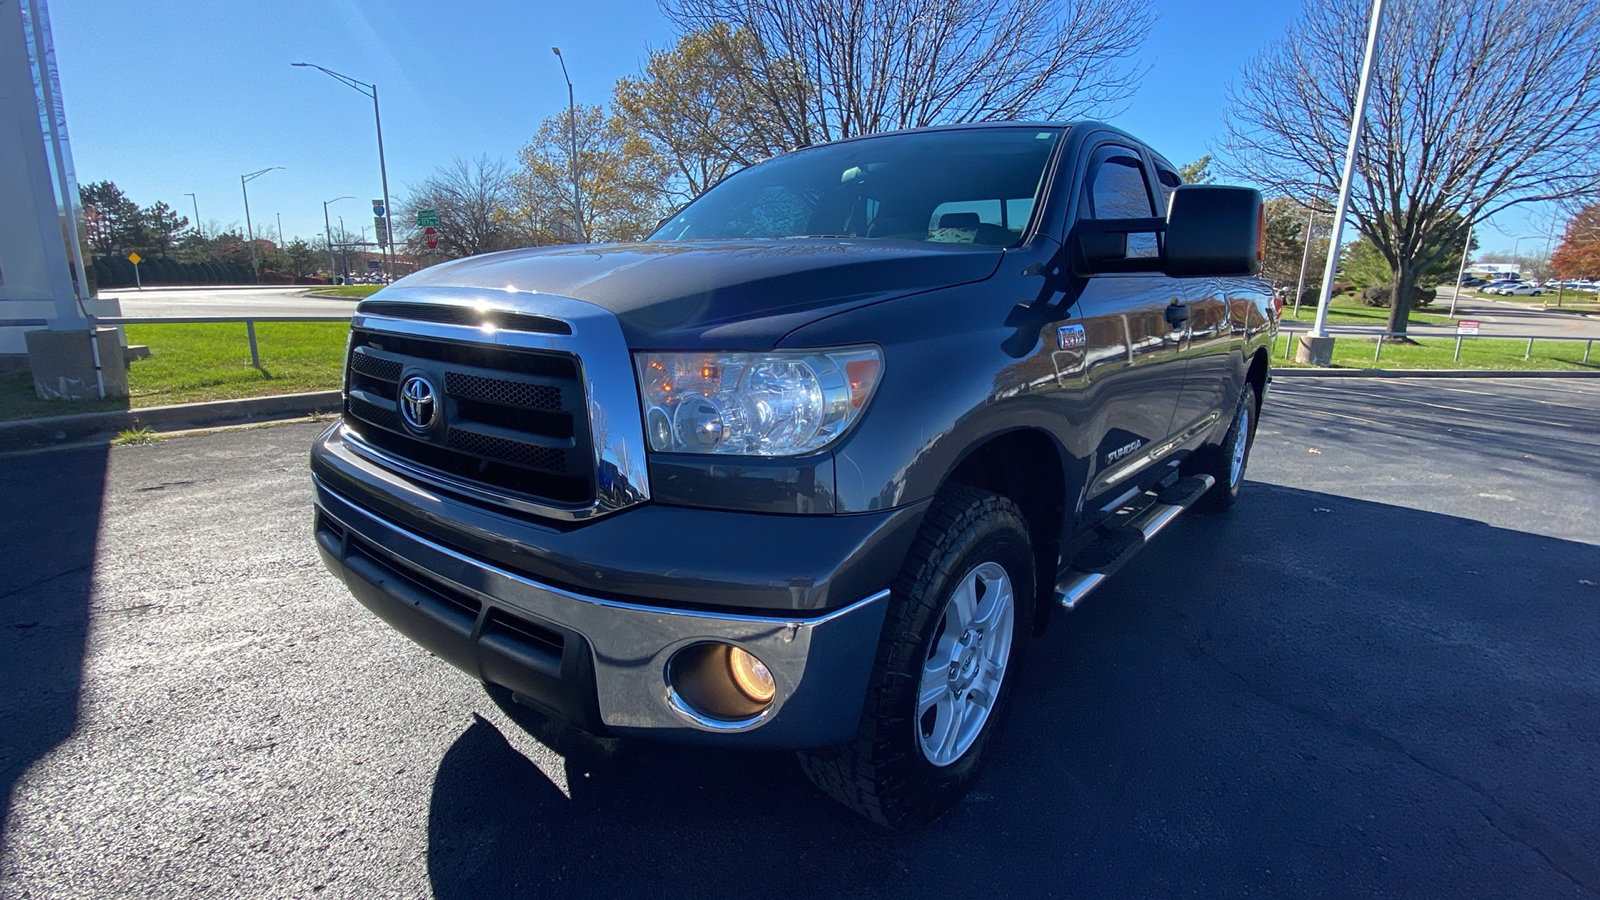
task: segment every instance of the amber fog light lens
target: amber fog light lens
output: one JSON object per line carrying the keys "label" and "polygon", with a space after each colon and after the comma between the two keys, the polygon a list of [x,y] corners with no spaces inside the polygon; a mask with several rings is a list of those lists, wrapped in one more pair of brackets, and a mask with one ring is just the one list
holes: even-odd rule
{"label": "amber fog light lens", "polygon": [[728,656],[729,668],[735,684],[741,692],[753,701],[763,704],[769,703],[775,697],[775,682],[769,669],[759,658],[737,647],[731,647]]}

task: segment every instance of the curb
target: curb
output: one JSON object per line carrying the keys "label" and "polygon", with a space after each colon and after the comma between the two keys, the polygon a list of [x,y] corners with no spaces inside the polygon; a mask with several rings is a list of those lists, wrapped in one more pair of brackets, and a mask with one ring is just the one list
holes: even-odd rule
{"label": "curb", "polygon": [[1492,378],[1600,378],[1600,370],[1534,370],[1530,371],[1508,370],[1436,370],[1341,369],[1303,368],[1299,367],[1285,368],[1270,368],[1272,378]]}
{"label": "curb", "polygon": [[338,412],[342,405],[342,392],[334,390],[231,400],[162,406],[0,422],[0,452],[31,449],[90,440],[109,440],[121,431],[142,427],[158,431],[174,431],[194,428],[304,417],[312,414]]}

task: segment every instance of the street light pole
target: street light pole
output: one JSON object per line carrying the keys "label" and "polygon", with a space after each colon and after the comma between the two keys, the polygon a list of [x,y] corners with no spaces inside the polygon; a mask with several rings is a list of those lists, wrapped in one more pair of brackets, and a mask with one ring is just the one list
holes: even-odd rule
{"label": "street light pole", "polygon": [[1456,314],[1457,304],[1462,287],[1465,266],[1469,254],[1472,241],[1473,226],[1469,224],[1467,236],[1463,248],[1460,265],[1458,269],[1458,276],[1453,294],[1449,313],[1449,317],[1454,318]]}
{"label": "street light pole", "polygon": [[577,143],[574,92],[560,49],[556,47],[551,47],[560,62],[564,79],[567,85],[569,94],[569,140],[570,144],[569,161],[570,175],[573,185],[574,220],[577,242],[586,243],[580,192],[579,174],[577,158]]}
{"label": "street light pole", "polygon": [[[336,265],[333,250],[333,246],[328,209],[329,204],[346,199],[353,199],[353,196],[346,195],[332,200],[323,201],[325,220],[325,233],[328,249],[330,272],[330,279],[333,275]],[[341,232],[343,227],[341,218]]]}
{"label": "street light pole", "polygon": [[203,230],[201,229],[196,194],[189,192],[185,192],[185,196],[190,196],[193,203],[193,207],[195,216],[194,223],[197,234],[204,240]]}
{"label": "street light pole", "polygon": [[283,250],[285,242],[281,224],[281,212],[276,214],[278,234],[278,250]]}
{"label": "street light pole", "polygon": [[1301,301],[1309,259],[1312,237],[1313,224],[1316,212],[1314,208],[1309,208],[1306,230],[1303,242],[1304,246],[1302,263],[1297,284],[1294,303],[1294,317],[1298,317],[1301,305]]}
{"label": "street light pole", "polygon": [[377,88],[375,84],[366,83],[330,70],[319,65],[301,62],[290,64],[296,67],[308,67],[315,68],[372,98],[373,102],[384,206],[386,238],[383,248],[387,253],[389,276],[391,281],[396,278],[394,249],[393,211],[388,188],[386,166]]}
{"label": "street light pole", "polygon": [[[1314,327],[1308,338],[1303,338],[1302,352],[1310,358],[1320,358],[1331,361],[1332,343],[1325,329],[1333,282],[1338,264],[1339,244],[1343,231],[1368,99],[1371,73],[1379,41],[1383,4],[1384,0],[1374,0],[1369,25],[1369,31],[1352,118],[1347,151],[1331,227],[1330,242]],[[1325,347],[1326,356],[1310,350],[1315,343]],[[1309,338],[1314,344],[1305,343]]]}
{"label": "street light pole", "polygon": [[282,166],[275,166],[241,176],[241,186],[244,197],[244,202],[247,221],[247,237],[251,252],[253,274],[255,282],[259,285],[259,266],[253,234],[253,227],[248,202],[248,194],[247,185],[249,181],[274,170],[284,169]]}

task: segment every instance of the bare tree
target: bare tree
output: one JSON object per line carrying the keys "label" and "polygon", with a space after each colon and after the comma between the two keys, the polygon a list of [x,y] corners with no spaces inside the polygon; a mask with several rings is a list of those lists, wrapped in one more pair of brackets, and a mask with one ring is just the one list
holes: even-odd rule
{"label": "bare tree", "polygon": [[524,245],[527,241],[515,224],[512,210],[516,202],[512,171],[504,161],[483,155],[471,160],[456,158],[449,164],[438,168],[421,183],[407,185],[407,195],[399,209],[401,224],[414,222],[419,210],[432,209],[438,213],[439,249],[429,252],[420,231],[406,237],[406,250],[414,256],[430,253],[451,258],[480,254]]}
{"label": "bare tree", "polygon": [[[1574,197],[1600,188],[1600,6],[1568,0],[1392,0],[1388,6],[1351,199],[1351,217],[1394,270],[1390,333],[1404,334],[1418,275],[1460,249],[1466,228],[1517,204]],[[1362,4],[1341,0],[1307,0],[1301,19],[1280,39],[1247,65],[1227,122],[1228,168],[1277,193],[1304,199],[1336,192],[1357,85],[1367,14]]]}
{"label": "bare tree", "polygon": [[666,16],[682,30],[711,43],[708,56],[722,66],[761,114],[756,122],[764,132],[748,143],[769,150],[783,150],[850,136],[943,123],[1022,118],[1068,118],[1110,113],[1131,95],[1144,71],[1129,61],[1146,36],[1153,19],[1147,0],[661,0]]}

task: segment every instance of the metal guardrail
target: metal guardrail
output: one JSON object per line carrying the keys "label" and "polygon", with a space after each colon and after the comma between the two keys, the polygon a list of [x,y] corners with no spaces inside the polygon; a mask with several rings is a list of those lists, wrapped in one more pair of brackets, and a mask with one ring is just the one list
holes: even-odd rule
{"label": "metal guardrail", "polygon": [[[1463,341],[1469,339],[1495,339],[1526,340],[1527,344],[1524,359],[1530,361],[1535,341],[1585,342],[1583,362],[1589,363],[1593,345],[1599,338],[1565,337],[1542,335],[1510,334],[1463,334],[1458,332],[1442,334],[1416,333],[1415,338],[1455,338],[1453,360],[1459,361]],[[1380,360],[1386,338],[1392,336],[1382,332],[1351,330],[1326,329],[1326,334],[1377,338],[1374,361]],[[1309,334],[1311,329],[1294,329],[1280,327],[1278,334],[1289,338],[1296,334]],[[1284,359],[1290,360],[1295,341],[1286,340]]]}
{"label": "metal guardrail", "polygon": [[[91,328],[98,325],[161,324],[245,324],[251,359],[251,366],[261,369],[255,323],[302,322],[349,322],[352,314],[325,314],[321,315],[258,315],[236,316],[203,316],[111,317],[89,316]],[[39,318],[35,319],[0,319],[0,327],[45,327],[50,320]]]}

